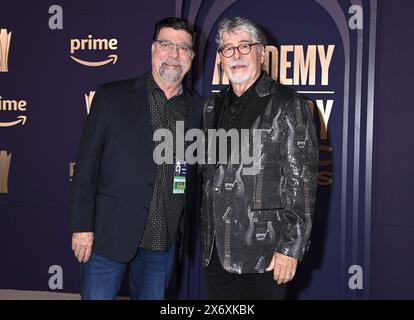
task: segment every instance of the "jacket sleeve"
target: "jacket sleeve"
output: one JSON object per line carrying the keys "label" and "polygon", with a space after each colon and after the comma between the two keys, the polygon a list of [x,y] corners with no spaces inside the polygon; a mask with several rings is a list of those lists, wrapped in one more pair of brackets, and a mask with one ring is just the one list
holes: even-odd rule
{"label": "jacket sleeve", "polygon": [[106,93],[105,89],[102,85],[98,89],[95,95],[84,127],[82,133],[78,150],[73,178],[71,188],[71,198],[70,221],[69,230],[72,232],[87,232],[94,231],[94,223],[95,201],[100,165],[100,159],[104,146],[107,124],[106,105]]}
{"label": "jacket sleeve", "polygon": [[318,172],[319,150],[315,126],[312,113],[307,106],[306,100],[295,94],[289,101],[282,111],[282,116],[280,120],[281,136],[280,150],[281,154],[282,170],[282,202],[284,209],[284,214],[280,240],[275,251],[301,260],[308,247],[312,225],[312,221],[315,202]]}
{"label": "jacket sleeve", "polygon": [[198,175],[202,177],[205,172],[208,162],[209,149],[211,141],[208,138],[208,130],[211,129],[216,129],[211,127],[212,125],[211,121],[207,121],[207,117],[209,117],[208,112],[212,112],[213,109],[215,104],[215,96],[212,96],[212,97],[205,99],[203,103],[202,119],[202,123],[201,127],[204,134],[204,152],[201,163],[199,160],[198,167]]}

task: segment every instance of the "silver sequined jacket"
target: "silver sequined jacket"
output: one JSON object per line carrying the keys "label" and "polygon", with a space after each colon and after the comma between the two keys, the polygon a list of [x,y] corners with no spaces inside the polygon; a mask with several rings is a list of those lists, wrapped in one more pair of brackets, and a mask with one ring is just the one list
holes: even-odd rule
{"label": "silver sequined jacket", "polygon": [[[274,253],[278,252],[301,260],[309,244],[317,183],[318,159],[318,145],[313,117],[304,98],[292,90],[272,80],[267,74],[263,73],[256,85],[255,89],[262,104],[258,103],[259,110],[249,130],[251,136],[240,147],[240,164],[208,164],[201,166],[203,177],[203,195],[201,221],[201,232],[203,264],[206,268],[210,261],[215,241],[221,263],[225,270],[232,273],[264,273]],[[208,129],[214,129],[214,121],[217,117],[216,113],[223,102],[227,90],[232,90],[228,87],[206,101],[204,108],[203,121],[204,134],[208,137]],[[248,148],[251,156],[253,148],[253,129],[261,129],[261,143],[256,146],[260,152],[250,165],[243,165],[241,154]]]}

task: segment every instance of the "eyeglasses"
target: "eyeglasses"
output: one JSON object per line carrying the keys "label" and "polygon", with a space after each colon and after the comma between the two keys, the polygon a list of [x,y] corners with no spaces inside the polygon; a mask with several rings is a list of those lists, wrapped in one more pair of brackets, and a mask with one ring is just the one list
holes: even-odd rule
{"label": "eyeglasses", "polygon": [[221,48],[218,50],[224,57],[229,58],[233,56],[235,52],[235,49],[237,49],[240,54],[245,55],[249,54],[251,51],[251,47],[255,45],[257,45],[260,43],[254,43],[250,44],[246,43],[243,43],[238,46],[234,47],[227,47]]}
{"label": "eyeglasses", "polygon": [[179,54],[186,55],[190,55],[192,52],[192,48],[190,45],[173,43],[173,42],[166,40],[154,40],[154,42],[157,42],[162,50],[165,51],[178,49]]}

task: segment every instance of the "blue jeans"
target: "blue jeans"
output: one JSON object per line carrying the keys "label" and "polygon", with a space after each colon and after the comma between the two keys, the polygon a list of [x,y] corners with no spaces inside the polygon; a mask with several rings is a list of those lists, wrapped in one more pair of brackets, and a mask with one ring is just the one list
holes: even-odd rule
{"label": "blue jeans", "polygon": [[[139,248],[137,253],[130,263],[129,286],[130,298],[134,300],[161,300],[165,298],[165,292],[169,281],[171,277],[175,259],[176,244],[175,240],[167,252],[153,251]],[[93,253],[87,263],[81,263],[81,296],[82,300],[106,300],[115,299],[119,290],[125,270],[128,264],[114,261]]]}

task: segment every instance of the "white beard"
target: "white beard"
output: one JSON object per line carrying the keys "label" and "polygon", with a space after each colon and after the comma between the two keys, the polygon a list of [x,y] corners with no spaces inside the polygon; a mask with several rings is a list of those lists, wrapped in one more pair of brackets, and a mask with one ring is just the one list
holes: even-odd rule
{"label": "white beard", "polygon": [[[231,82],[231,83],[238,84],[242,84],[251,80],[252,79],[252,75],[247,74],[243,74],[237,75],[231,73],[231,71],[228,73],[230,74],[226,74]],[[242,66],[248,67],[248,64],[242,59],[238,59],[240,60],[236,60],[232,61],[229,65],[230,69],[230,71],[232,67],[239,66],[241,65]]]}
{"label": "white beard", "polygon": [[244,75],[235,75],[229,74],[227,75],[231,83],[236,84],[242,84],[247,82],[251,80],[252,76],[248,74]]}

